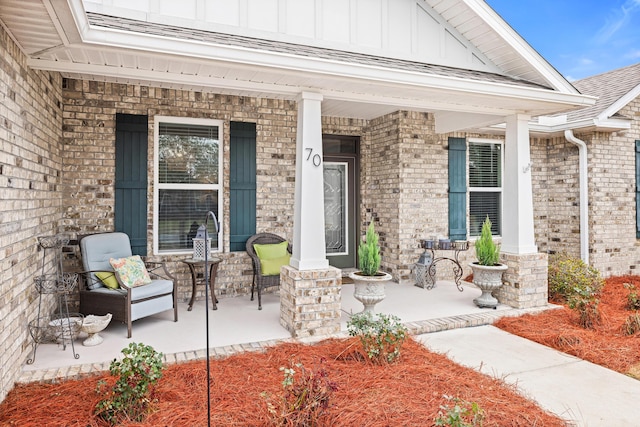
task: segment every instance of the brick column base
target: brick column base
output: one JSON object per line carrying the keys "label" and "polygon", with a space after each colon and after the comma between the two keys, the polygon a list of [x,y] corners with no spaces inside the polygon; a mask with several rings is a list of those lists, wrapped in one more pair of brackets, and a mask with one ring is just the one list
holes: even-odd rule
{"label": "brick column base", "polygon": [[548,303],[548,257],[546,253],[526,254],[522,255],[506,253],[501,253],[501,262],[508,264],[508,269],[503,275],[503,281],[504,285],[498,290],[493,295],[502,303],[518,309],[546,306]]}
{"label": "brick column base", "polygon": [[331,335],[340,332],[341,288],[341,270],[333,267],[326,269],[300,271],[291,266],[283,266],[281,270],[280,289],[280,324],[288,330],[294,338]]}

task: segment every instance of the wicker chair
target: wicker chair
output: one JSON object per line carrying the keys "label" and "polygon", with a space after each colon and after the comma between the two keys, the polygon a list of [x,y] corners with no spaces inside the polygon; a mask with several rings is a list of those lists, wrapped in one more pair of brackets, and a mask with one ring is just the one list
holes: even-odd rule
{"label": "wicker chair", "polygon": [[[258,307],[260,311],[262,309],[261,298],[262,290],[266,288],[279,286],[280,282],[280,274],[266,276],[262,274],[261,262],[254,248],[253,244],[275,244],[283,242],[287,239],[272,233],[259,233],[250,237],[246,243],[246,251],[252,260],[253,272],[253,276],[251,292],[251,300],[254,301],[254,292],[257,288],[258,302]],[[292,249],[290,242],[288,245],[288,252],[291,253]]]}
{"label": "wicker chair", "polygon": [[124,233],[114,232],[88,235],[80,238],[80,246],[84,271],[80,273],[80,312],[85,315],[104,315],[111,312],[113,320],[122,322],[127,325],[127,338],[132,338],[132,321],[168,310],[173,310],[174,321],[178,320],[176,281],[170,274],[163,263],[145,261],[145,266],[151,277],[152,283],[132,288],[124,286],[118,274],[113,273],[119,285],[119,289],[111,289],[105,286],[96,275],[102,272],[114,272],[109,262],[110,258],[122,258],[132,256],[129,237]]}

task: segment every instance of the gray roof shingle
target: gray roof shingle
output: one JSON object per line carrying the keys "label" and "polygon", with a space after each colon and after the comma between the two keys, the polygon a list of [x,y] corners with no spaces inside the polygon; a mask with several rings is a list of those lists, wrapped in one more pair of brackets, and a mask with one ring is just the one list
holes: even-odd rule
{"label": "gray roof shingle", "polygon": [[[575,121],[584,119],[595,118],[614,104],[614,103],[627,94],[640,84],[640,63],[632,65],[597,75],[573,82],[573,84],[582,94],[595,96],[599,97],[597,101],[594,105],[568,113],[568,121]],[[618,114],[615,111],[614,116]]]}

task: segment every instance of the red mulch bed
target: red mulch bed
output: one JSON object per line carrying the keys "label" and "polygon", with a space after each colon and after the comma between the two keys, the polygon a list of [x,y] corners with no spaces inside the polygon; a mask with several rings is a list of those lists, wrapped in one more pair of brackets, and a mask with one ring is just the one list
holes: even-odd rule
{"label": "red mulch bed", "polygon": [[[454,406],[445,395],[477,403],[485,413],[484,426],[566,426],[562,420],[546,412],[502,382],[453,363],[444,356],[429,351],[412,339],[404,342],[400,362],[383,366],[369,364],[357,359],[359,342],[353,339],[329,340],[315,345],[281,344],[263,353],[246,353],[211,361],[211,426],[261,426],[270,424],[263,392],[278,394],[282,392],[283,373],[278,369],[299,362],[313,370],[322,358],[330,380],[337,383],[338,389],[331,398],[331,407],[321,420],[321,426],[431,426],[442,405]],[[91,413],[99,398],[94,391],[99,378],[113,379],[105,375],[53,384],[17,385],[0,406],[0,426],[101,426],[106,425]],[[206,426],[206,362],[200,361],[168,366],[155,390],[155,411],[142,423],[121,424],[128,426]]]}
{"label": "red mulch bed", "polygon": [[635,312],[626,308],[629,290],[624,287],[625,283],[631,284],[640,291],[640,276],[619,276],[606,279],[599,306],[602,318],[602,322],[591,331],[578,326],[578,316],[576,312],[565,307],[535,315],[527,315],[515,318],[503,318],[494,325],[509,332],[621,373],[629,373],[632,368],[640,363],[640,334],[628,336],[622,333],[625,320]]}

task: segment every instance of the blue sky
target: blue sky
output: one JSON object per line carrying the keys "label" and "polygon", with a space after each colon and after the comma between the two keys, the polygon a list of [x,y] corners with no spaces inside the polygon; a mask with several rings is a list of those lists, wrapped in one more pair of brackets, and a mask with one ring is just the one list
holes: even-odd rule
{"label": "blue sky", "polygon": [[534,48],[552,65],[569,80],[576,80],[640,62],[640,0],[485,0],[499,14]]}

